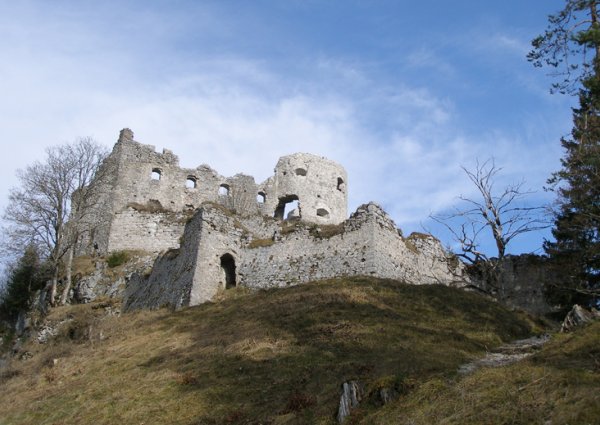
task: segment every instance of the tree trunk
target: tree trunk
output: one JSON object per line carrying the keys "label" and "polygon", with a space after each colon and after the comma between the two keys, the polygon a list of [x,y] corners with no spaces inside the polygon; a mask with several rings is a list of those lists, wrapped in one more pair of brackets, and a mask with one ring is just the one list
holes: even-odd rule
{"label": "tree trunk", "polygon": [[50,294],[49,304],[53,307],[55,306],[55,300],[57,292],[57,287],[59,270],[57,265],[55,268],[51,283]]}
{"label": "tree trunk", "polygon": [[67,300],[72,283],[72,266],[74,253],[74,249],[72,246],[69,250],[67,257],[66,270],[66,280],[64,289],[62,293],[60,301],[60,305],[66,305]]}

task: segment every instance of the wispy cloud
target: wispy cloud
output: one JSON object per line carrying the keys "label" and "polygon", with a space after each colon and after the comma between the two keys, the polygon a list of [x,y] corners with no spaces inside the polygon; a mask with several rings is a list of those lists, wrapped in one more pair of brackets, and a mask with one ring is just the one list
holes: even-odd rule
{"label": "wispy cloud", "polygon": [[[348,169],[351,209],[372,199],[385,205],[399,225],[415,229],[431,212],[449,207],[459,193],[472,193],[459,165],[471,165],[474,159],[495,156],[499,164],[507,166],[506,179],[524,178],[539,186],[549,169],[555,168],[557,152],[532,141],[552,133],[541,126],[543,119],[532,114],[528,131],[516,128],[513,135],[488,123],[489,129],[475,134],[463,129],[464,114],[450,90],[438,90],[415,83],[414,73],[446,73],[450,79],[466,79],[447,56],[426,46],[410,51],[404,61],[412,71],[396,74],[378,68],[376,62],[318,52],[298,58],[275,59],[252,54],[243,38],[250,35],[235,29],[241,18],[222,14],[216,6],[194,5],[183,11],[143,8],[135,15],[127,14],[132,5],[83,7],[72,10],[64,2],[53,8],[36,2],[17,6],[0,16],[0,51],[7,60],[0,67],[0,139],[11,143],[11,155],[0,157],[4,177],[0,183],[0,196],[5,203],[8,187],[15,184],[14,170],[42,156],[44,147],[90,134],[109,147],[116,139],[120,128],[131,127],[140,142],[168,148],[180,156],[183,165],[192,167],[206,162],[227,176],[243,171],[261,180],[269,176],[279,156],[298,151],[313,152],[336,160]],[[499,35],[489,41],[511,55],[522,49],[519,40]]]}

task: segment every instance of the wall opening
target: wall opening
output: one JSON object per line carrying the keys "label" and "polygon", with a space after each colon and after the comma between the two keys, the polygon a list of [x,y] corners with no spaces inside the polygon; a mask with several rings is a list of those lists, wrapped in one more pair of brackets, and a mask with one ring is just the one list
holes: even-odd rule
{"label": "wall opening", "polygon": [[266,200],[266,194],[263,192],[258,192],[256,199],[257,203],[260,204],[264,204]]}
{"label": "wall opening", "polygon": [[303,168],[296,168],[295,171],[296,175],[301,176],[306,176],[307,174],[307,170]]}
{"label": "wall opening", "polygon": [[188,176],[186,180],[186,188],[192,189],[197,187],[197,178],[193,176]]}
{"label": "wall opening", "polygon": [[218,194],[222,196],[229,196],[230,192],[230,188],[229,185],[225,184],[221,184],[219,188]]}
{"label": "wall opening", "polygon": [[222,255],[220,259],[220,263],[223,274],[225,286],[225,289],[235,288],[237,284],[236,279],[236,269],[235,260],[231,254],[227,253]]}
{"label": "wall opening", "polygon": [[296,195],[290,195],[279,198],[279,202],[275,210],[274,217],[280,219],[301,218],[299,199]]}
{"label": "wall opening", "polygon": [[327,210],[323,208],[318,208],[316,212],[317,216],[324,218],[329,218],[329,214],[328,210]]}
{"label": "wall opening", "polygon": [[153,168],[151,174],[151,179],[154,180],[158,181],[161,180],[162,172],[159,168]]}
{"label": "wall opening", "polygon": [[337,190],[344,192],[345,190],[345,185],[344,180],[340,177],[338,177],[337,180]]}

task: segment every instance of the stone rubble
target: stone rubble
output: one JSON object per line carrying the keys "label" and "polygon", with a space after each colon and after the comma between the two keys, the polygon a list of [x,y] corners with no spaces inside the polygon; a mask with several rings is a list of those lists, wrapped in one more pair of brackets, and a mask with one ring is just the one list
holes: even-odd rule
{"label": "stone rubble", "polygon": [[550,340],[550,336],[546,334],[547,335],[537,336],[515,341],[509,344],[504,345],[498,348],[494,352],[487,353],[485,357],[460,366],[459,373],[464,375],[472,373],[482,367],[499,367],[508,365],[514,363],[532,355],[541,349],[542,346]]}

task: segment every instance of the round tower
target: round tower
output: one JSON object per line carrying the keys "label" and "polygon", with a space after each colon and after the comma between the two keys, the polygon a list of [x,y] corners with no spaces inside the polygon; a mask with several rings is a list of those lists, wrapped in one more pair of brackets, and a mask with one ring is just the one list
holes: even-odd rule
{"label": "round tower", "polygon": [[[323,224],[337,224],[347,219],[347,175],[345,169],[340,165],[326,158],[306,153],[298,153],[280,158],[276,166],[271,188],[265,188],[266,195],[265,204],[266,210],[271,210],[275,217],[283,219],[297,217],[305,221]],[[285,207],[292,203],[298,204],[294,210],[287,212]]]}

